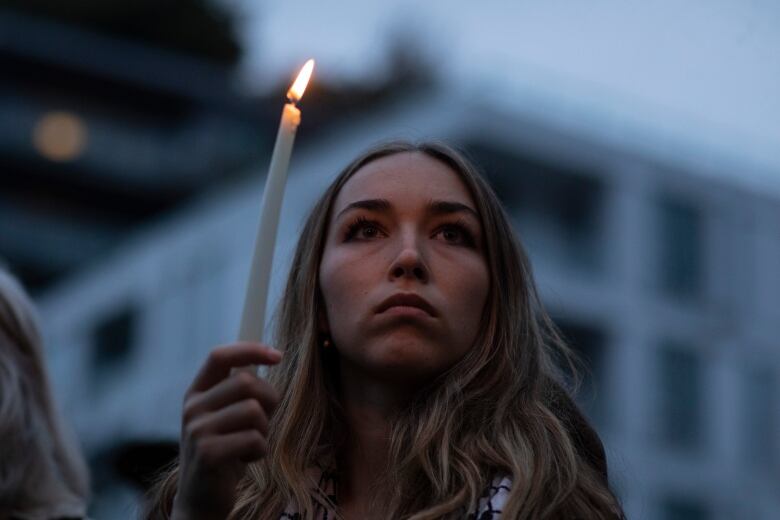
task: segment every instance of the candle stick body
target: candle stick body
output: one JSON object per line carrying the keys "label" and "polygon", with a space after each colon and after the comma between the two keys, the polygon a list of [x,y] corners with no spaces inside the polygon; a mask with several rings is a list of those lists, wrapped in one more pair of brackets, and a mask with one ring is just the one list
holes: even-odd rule
{"label": "candle stick body", "polygon": [[268,291],[275,243],[280,211],[291,153],[297,128],[300,122],[300,112],[293,104],[287,103],[284,108],[262,197],[260,219],[251,266],[239,332],[239,341],[261,342],[263,338]]}

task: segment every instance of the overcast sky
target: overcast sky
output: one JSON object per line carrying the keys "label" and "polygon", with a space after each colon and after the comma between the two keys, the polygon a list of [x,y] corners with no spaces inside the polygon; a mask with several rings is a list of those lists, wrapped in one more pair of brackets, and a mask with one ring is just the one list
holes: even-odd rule
{"label": "overcast sky", "polygon": [[415,32],[428,52],[441,58],[445,74],[461,83],[492,76],[510,82],[555,82],[557,90],[573,94],[597,91],[633,102],[648,114],[659,113],[732,133],[746,143],[763,143],[764,150],[780,150],[780,3],[776,0],[443,0],[379,2],[366,0],[261,2],[254,0],[224,0],[235,4],[245,13],[243,33],[248,49],[244,65],[247,77],[261,87],[267,78],[286,77],[309,56],[317,59],[317,75],[363,77],[372,74],[372,65],[380,61],[389,36],[401,27]]}

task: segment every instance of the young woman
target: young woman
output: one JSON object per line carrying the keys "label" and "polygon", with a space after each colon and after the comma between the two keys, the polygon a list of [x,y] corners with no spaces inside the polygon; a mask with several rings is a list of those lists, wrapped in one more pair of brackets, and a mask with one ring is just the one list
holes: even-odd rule
{"label": "young woman", "polygon": [[[184,519],[377,518],[387,519],[480,518],[621,518],[621,508],[609,488],[602,445],[561,386],[555,361],[570,355],[537,298],[528,261],[495,194],[464,156],[443,144],[392,143],[372,149],[349,164],[317,202],[302,231],[277,319],[276,351],[264,345],[237,344],[215,349],[185,396],[180,461],[159,485],[147,517]],[[240,373],[231,376],[231,369],[249,364],[269,365],[267,381]]]}
{"label": "young woman", "polygon": [[34,308],[21,286],[4,269],[0,268],[0,519],[32,520],[74,519],[85,517],[89,491],[89,482],[87,468],[79,447],[61,419],[50,390]]}

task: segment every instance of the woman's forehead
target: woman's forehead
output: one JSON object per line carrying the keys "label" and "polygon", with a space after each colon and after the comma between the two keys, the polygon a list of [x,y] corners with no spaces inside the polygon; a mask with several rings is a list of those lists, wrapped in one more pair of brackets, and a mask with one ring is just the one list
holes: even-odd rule
{"label": "woman's forehead", "polygon": [[392,204],[426,203],[432,200],[443,200],[463,203],[475,209],[471,195],[458,174],[443,162],[419,152],[405,152],[395,154],[372,161],[362,167],[345,183],[337,197],[334,206],[335,212],[355,201],[369,199],[386,199]]}

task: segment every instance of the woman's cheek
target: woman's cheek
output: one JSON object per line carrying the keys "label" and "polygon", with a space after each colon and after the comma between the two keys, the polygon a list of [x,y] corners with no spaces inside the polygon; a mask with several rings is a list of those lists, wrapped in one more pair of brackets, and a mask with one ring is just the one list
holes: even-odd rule
{"label": "woman's cheek", "polygon": [[459,300],[464,303],[461,309],[462,314],[461,319],[461,324],[469,324],[469,329],[473,329],[477,328],[482,316],[482,311],[486,302],[489,289],[489,280],[486,268],[482,263],[472,266],[471,273],[464,273],[457,279],[462,280],[471,281],[471,283],[465,283],[460,285],[461,293],[459,296]]}
{"label": "woman's cheek", "polygon": [[324,260],[321,271],[321,285],[328,309],[336,313],[350,312],[353,308],[357,309],[362,305],[371,281],[366,271],[370,262],[366,262],[364,258],[354,255],[335,254],[329,256]]}

